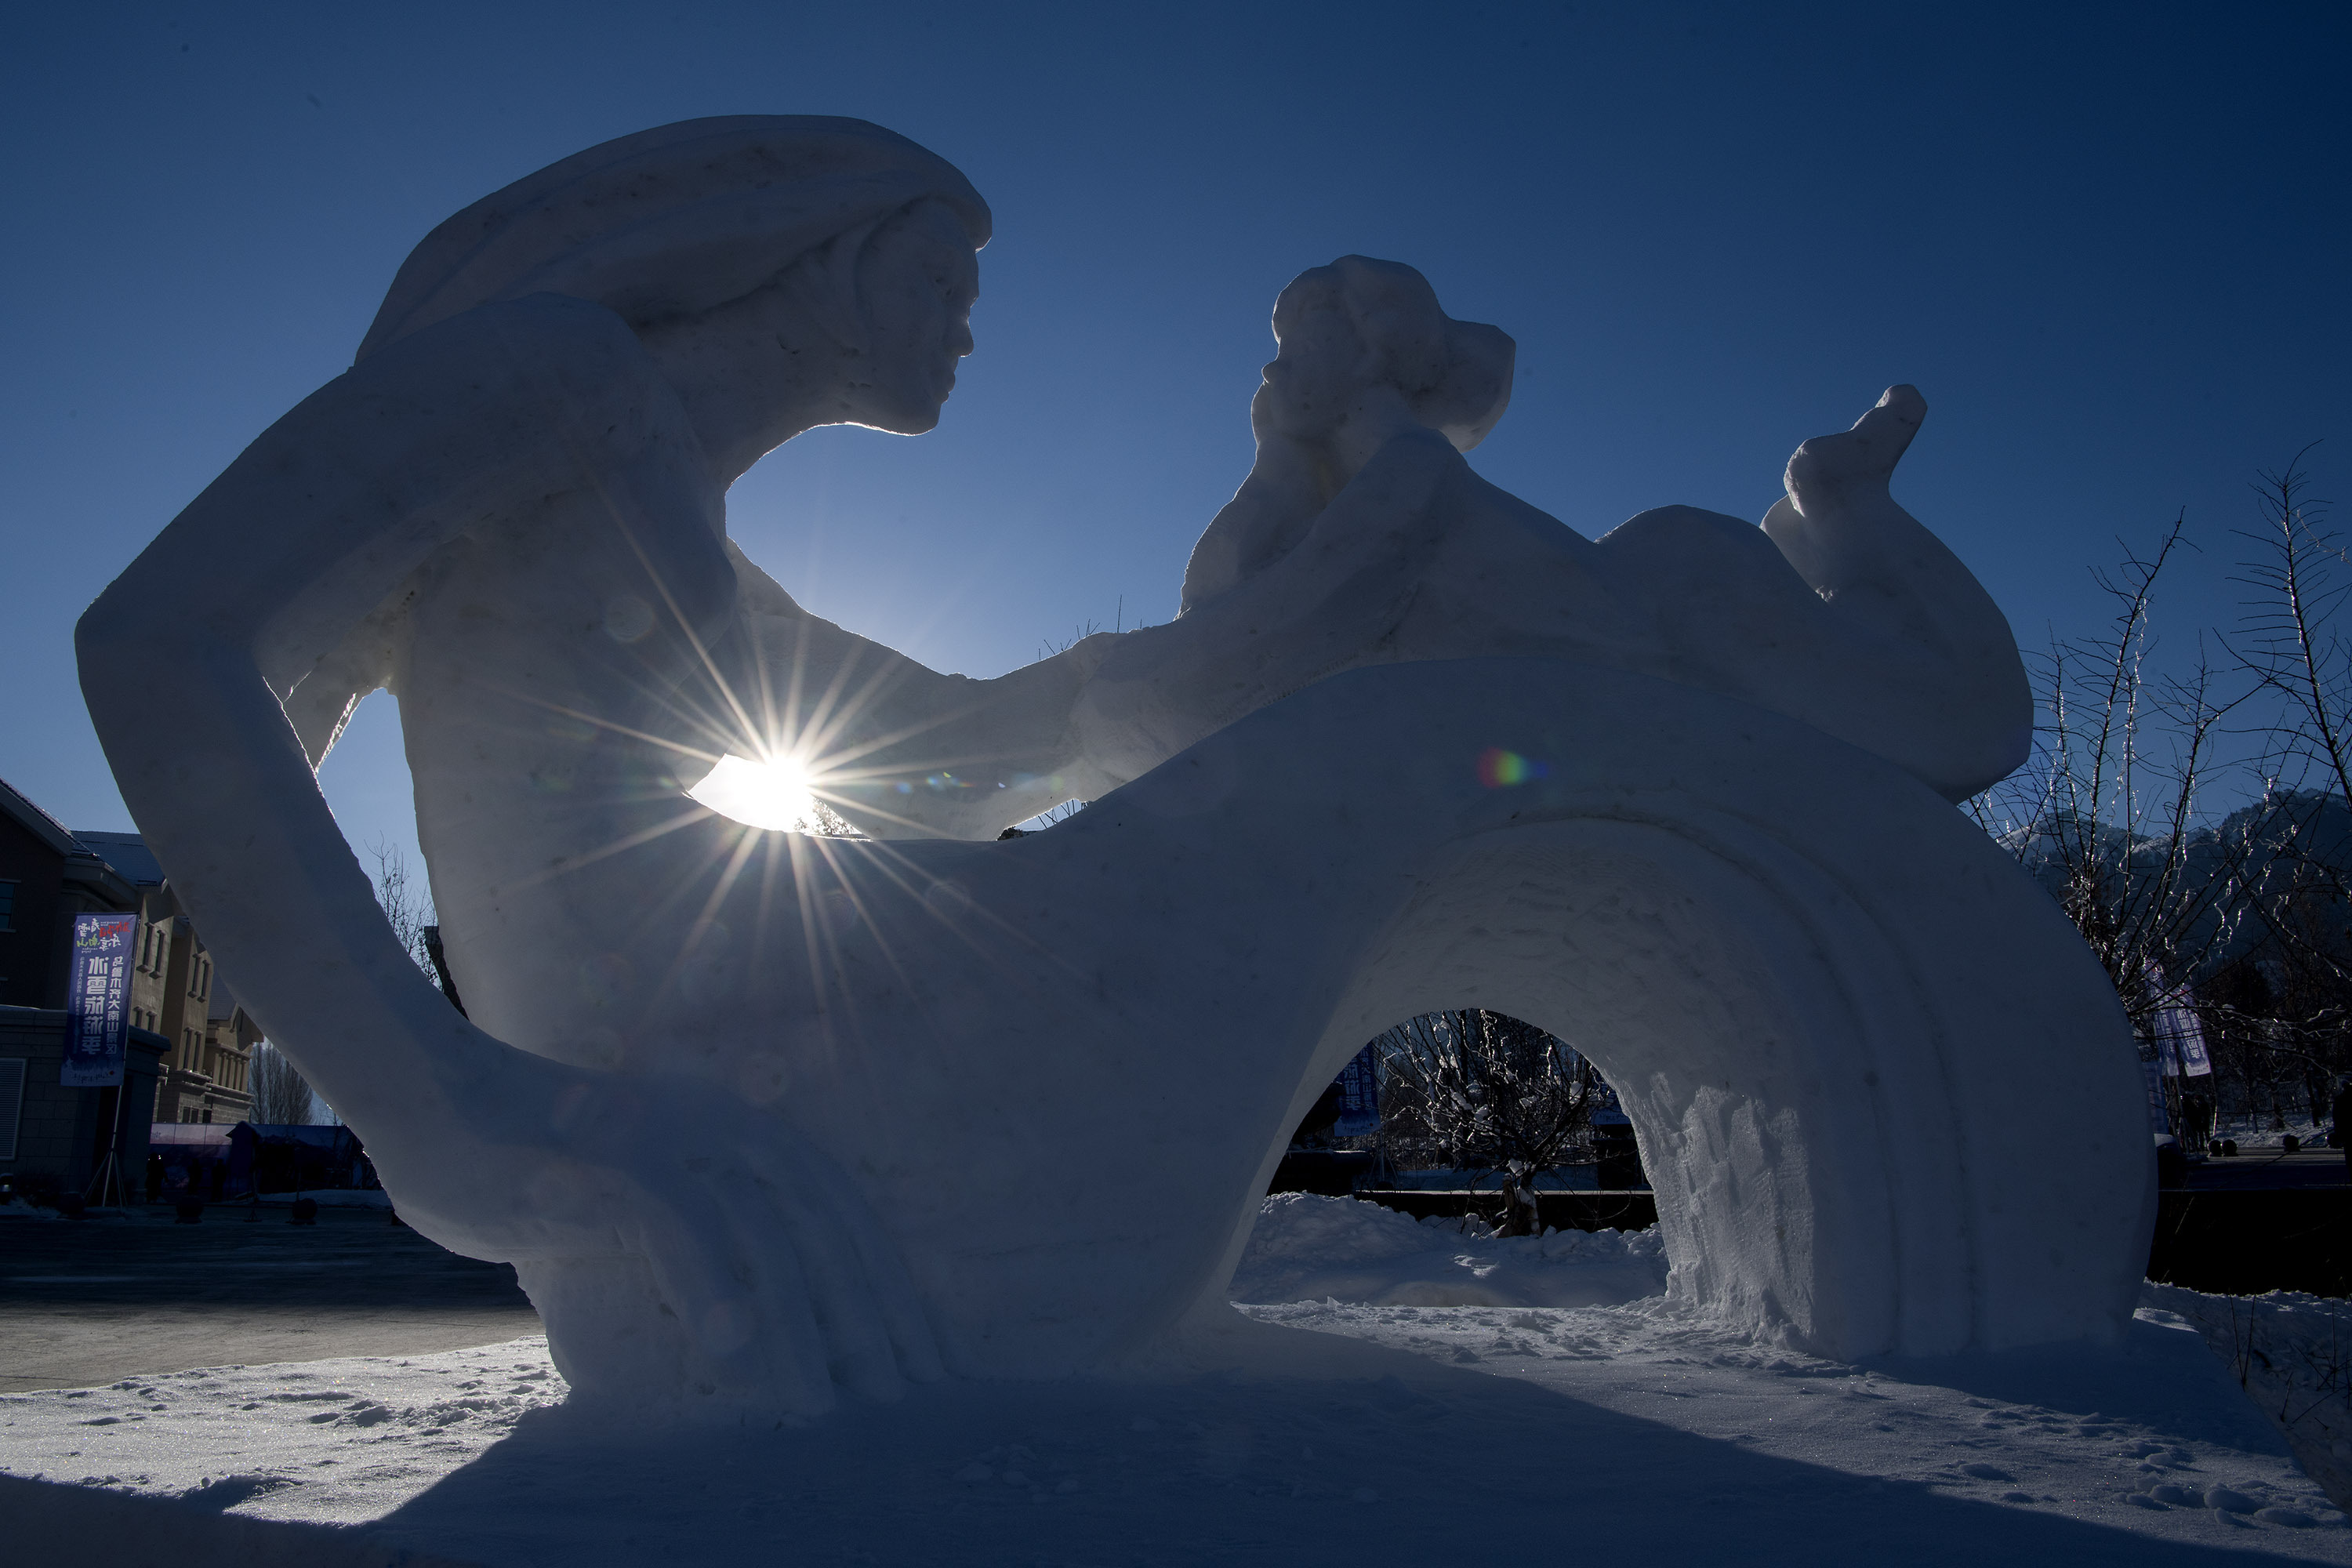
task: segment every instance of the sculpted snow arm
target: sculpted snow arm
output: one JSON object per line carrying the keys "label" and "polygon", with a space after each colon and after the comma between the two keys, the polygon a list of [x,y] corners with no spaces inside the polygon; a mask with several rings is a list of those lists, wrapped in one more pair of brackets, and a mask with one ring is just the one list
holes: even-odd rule
{"label": "sculpted snow arm", "polygon": [[1118,783],[1137,777],[1216,730],[1323,678],[1354,666],[1409,656],[1394,647],[1396,631],[1411,611],[1449,514],[1459,509],[1472,479],[1465,464],[1442,437],[1426,429],[1399,432],[1386,439],[1331,501],[1312,513],[1302,537],[1273,563],[1168,624],[1126,634],[1102,660],[1078,700],[1077,724],[1087,763]]}
{"label": "sculpted snow arm", "polygon": [[742,596],[740,662],[751,669],[746,684],[778,734],[777,749],[801,756],[817,797],[870,837],[993,839],[1006,827],[1069,799],[1092,799],[1118,783],[1082,756],[1071,716],[1082,687],[1119,637],[1102,633],[999,678],[982,679],[938,672],[895,650],[807,612],[765,573],[730,545]]}
{"label": "sculpted snow arm", "polygon": [[486,1103],[550,1099],[557,1089],[523,1057],[463,1024],[394,942],[321,796],[285,699],[322,677],[334,689],[309,704],[312,746],[381,673],[333,656],[437,546],[497,519],[532,489],[585,478],[580,460],[599,438],[608,458],[598,476],[623,506],[693,502],[677,489],[660,448],[677,434],[657,402],[615,390],[646,391],[643,379],[617,374],[635,345],[605,311],[574,302],[542,300],[488,309],[391,348],[314,395],[267,432],[157,538],[80,618],[76,641],[85,697],[127,804],[197,920],[276,1038],[302,1040],[302,1067],[347,1116],[391,1107],[466,1121]]}

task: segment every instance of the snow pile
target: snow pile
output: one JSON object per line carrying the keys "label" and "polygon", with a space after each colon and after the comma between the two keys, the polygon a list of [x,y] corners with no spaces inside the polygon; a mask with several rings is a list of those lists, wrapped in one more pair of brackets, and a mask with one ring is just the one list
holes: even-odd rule
{"label": "snow pile", "polygon": [[2145,1289],[2143,1316],[2183,1324],[2199,1331],[2232,1377],[2284,1436],[2296,1458],[2339,1506],[2352,1505],[2352,1303],[2293,1292],[2274,1292],[2249,1298],[2206,1295],[2177,1287],[2150,1284]]}
{"label": "snow pile", "polygon": [[1236,1302],[1266,1303],[1331,1300],[1380,1306],[1559,1308],[1615,1305],[1664,1292],[1667,1263],[1658,1231],[1550,1231],[1539,1237],[1494,1237],[1446,1217],[1419,1221],[1370,1202],[1304,1194],[1282,1194],[1267,1197],[1227,1294]]}

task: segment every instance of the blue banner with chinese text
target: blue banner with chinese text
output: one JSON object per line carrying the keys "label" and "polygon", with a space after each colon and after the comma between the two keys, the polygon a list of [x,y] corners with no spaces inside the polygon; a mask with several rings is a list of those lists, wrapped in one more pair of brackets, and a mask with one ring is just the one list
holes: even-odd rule
{"label": "blue banner with chinese text", "polygon": [[1345,1066],[1336,1080],[1340,1092],[1340,1111],[1333,1129],[1335,1135],[1345,1137],[1367,1136],[1378,1131],[1381,1124],[1379,1103],[1376,1047],[1370,1044]]}
{"label": "blue banner with chinese text", "polygon": [[75,916],[67,1007],[68,1017],[65,1055],[58,1081],[65,1087],[110,1087],[123,1083],[127,1042],[131,958],[139,917],[132,913],[79,913]]}

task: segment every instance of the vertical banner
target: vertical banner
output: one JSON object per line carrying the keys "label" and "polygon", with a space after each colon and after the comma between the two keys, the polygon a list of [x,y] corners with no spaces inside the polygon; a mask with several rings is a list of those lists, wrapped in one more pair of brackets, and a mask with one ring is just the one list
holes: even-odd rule
{"label": "vertical banner", "polygon": [[1345,1066],[1336,1081],[1340,1092],[1340,1110],[1333,1128],[1334,1135],[1344,1137],[1367,1136],[1380,1130],[1381,1121],[1378,1100],[1378,1078],[1374,1046],[1369,1045]]}
{"label": "vertical banner", "polygon": [[2213,1070],[2200,1021],[2189,1005],[2185,986],[2169,994],[2157,1015],[2156,1032],[2165,1044],[2168,1059],[2177,1058],[2179,1067],[2168,1066],[2168,1072],[2177,1071],[2186,1077],[2210,1076]]}
{"label": "vertical banner", "polygon": [[2179,1077],[2211,1076],[2212,1067],[2200,1023],[2194,1010],[2188,984],[2167,987],[2158,966],[2151,961],[2143,964],[2143,975],[2158,999],[2157,1008],[2146,1029],[2165,1076]]}
{"label": "vertical banner", "polygon": [[75,916],[67,1007],[68,1021],[60,1079],[62,1086],[89,1088],[120,1086],[123,1081],[126,1059],[131,958],[138,919],[136,913],[79,913]]}

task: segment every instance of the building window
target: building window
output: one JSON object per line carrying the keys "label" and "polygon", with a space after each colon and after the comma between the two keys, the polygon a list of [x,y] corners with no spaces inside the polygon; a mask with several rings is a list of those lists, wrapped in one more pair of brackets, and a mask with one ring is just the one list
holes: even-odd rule
{"label": "building window", "polygon": [[12,1160],[16,1157],[28,1058],[0,1058],[0,1159]]}
{"label": "building window", "polygon": [[0,879],[0,931],[14,931],[13,915],[15,896],[18,884],[15,879]]}

